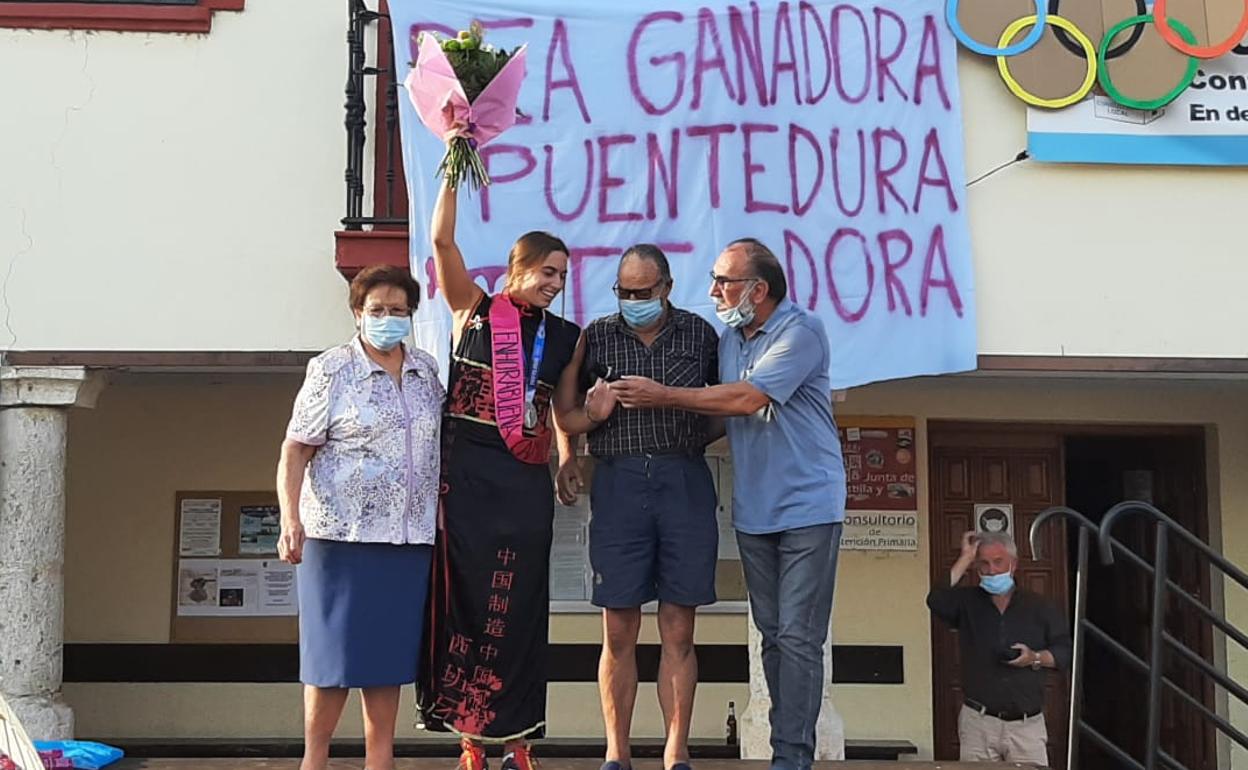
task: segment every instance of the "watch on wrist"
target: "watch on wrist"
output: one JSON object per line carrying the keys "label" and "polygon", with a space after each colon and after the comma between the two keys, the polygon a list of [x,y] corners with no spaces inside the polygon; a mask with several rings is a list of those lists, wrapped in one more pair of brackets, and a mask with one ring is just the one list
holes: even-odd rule
{"label": "watch on wrist", "polygon": [[1039,653],[1032,653],[1036,656],[1030,665],[1032,670],[1037,671],[1042,670],[1042,659]]}

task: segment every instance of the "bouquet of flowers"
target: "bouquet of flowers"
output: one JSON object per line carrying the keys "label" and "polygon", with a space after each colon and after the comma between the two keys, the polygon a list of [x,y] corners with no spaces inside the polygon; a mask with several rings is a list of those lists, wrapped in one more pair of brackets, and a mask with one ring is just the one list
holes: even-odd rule
{"label": "bouquet of flowers", "polygon": [[516,103],[525,72],[525,45],[510,52],[484,43],[482,26],[474,21],[469,30],[459,32],[457,37],[443,40],[423,31],[418,39],[418,59],[412,64],[405,86],[417,113],[424,125],[448,145],[437,171],[456,190],[465,178],[476,189],[489,184],[489,176],[479,152],[480,148],[514,124],[517,114]]}

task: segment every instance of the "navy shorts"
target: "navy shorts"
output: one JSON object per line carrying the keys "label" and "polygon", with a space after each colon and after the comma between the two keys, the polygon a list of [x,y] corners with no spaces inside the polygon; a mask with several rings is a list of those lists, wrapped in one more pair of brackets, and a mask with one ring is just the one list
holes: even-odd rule
{"label": "navy shorts", "polygon": [[614,609],[636,608],[657,598],[661,602],[691,607],[715,603],[715,575],[718,552],[717,497],[710,471],[702,455],[663,455],[599,458],[595,465],[590,497],[589,554],[594,575],[592,601],[596,606]]}

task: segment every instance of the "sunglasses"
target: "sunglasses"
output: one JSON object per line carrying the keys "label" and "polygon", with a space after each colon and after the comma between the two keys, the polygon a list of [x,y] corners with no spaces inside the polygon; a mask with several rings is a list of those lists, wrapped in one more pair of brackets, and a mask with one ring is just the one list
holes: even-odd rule
{"label": "sunglasses", "polygon": [[663,286],[667,284],[666,280],[660,279],[657,283],[649,287],[638,289],[628,289],[620,287],[618,283],[611,288],[619,299],[626,300],[634,299],[639,300],[645,300],[652,299],[655,295]]}

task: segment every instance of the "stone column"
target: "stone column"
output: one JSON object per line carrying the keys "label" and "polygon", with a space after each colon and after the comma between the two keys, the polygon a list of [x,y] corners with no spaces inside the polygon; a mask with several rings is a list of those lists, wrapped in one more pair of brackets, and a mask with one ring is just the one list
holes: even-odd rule
{"label": "stone column", "polygon": [[823,689],[820,714],[817,723],[815,760],[845,760],[845,741],[843,720],[835,707],[832,695],[833,661],[832,657],[833,639],[832,629],[830,627],[824,649],[824,660]]}
{"label": "stone column", "polygon": [[[769,711],[772,705],[764,675],[761,658],[761,635],[754,623],[751,614],[748,619],[750,694],[749,700],[740,720],[739,736],[742,759],[771,760]],[[816,727],[816,760],[844,760],[844,736],[843,721],[834,706],[831,694],[832,670],[832,634],[830,629],[824,651],[823,697]]]}
{"label": "stone column", "polygon": [[739,742],[742,759],[763,760],[771,760],[769,712],[771,707],[771,701],[763,670],[761,655],[761,634],[753,621],[752,610],[747,615],[749,672],[749,699],[739,719]]}
{"label": "stone column", "polygon": [[67,411],[72,406],[92,407],[103,381],[80,367],[15,367],[0,367],[0,691],[34,741],[73,738],[73,712],[61,699],[62,676],[65,526],[65,463]]}

